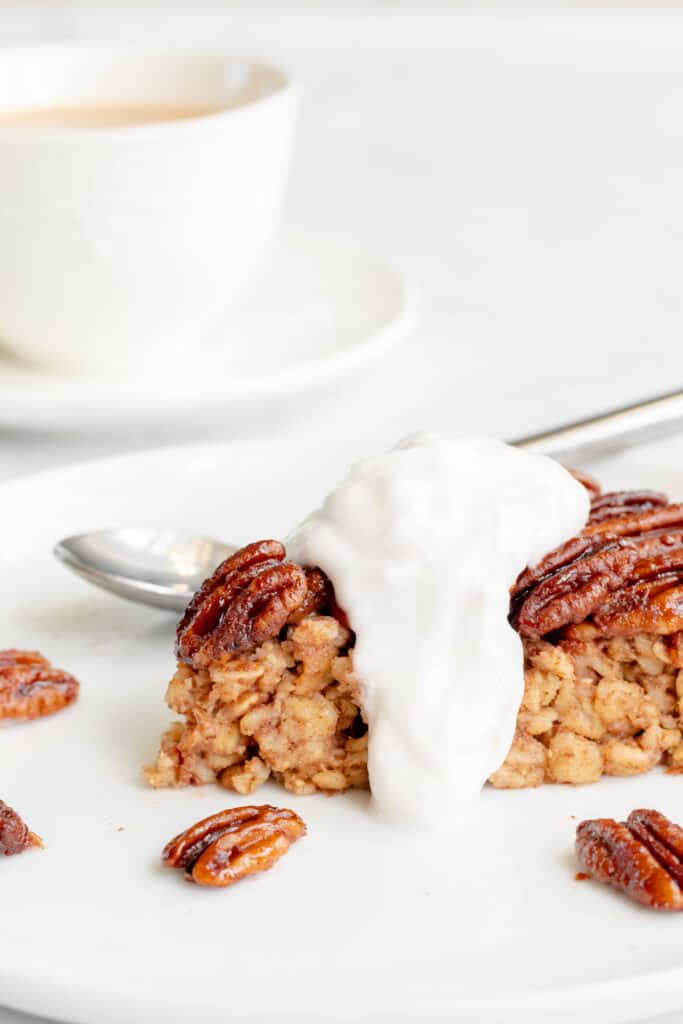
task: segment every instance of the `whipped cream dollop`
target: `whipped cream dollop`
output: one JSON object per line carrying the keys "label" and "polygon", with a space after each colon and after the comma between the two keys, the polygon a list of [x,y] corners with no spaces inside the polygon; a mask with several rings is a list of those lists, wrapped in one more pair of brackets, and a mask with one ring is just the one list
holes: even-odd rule
{"label": "whipped cream dollop", "polygon": [[441,436],[425,434],[406,439],[392,451],[358,462],[325,501],[291,536],[287,551],[295,561],[320,567],[332,580],[337,598],[355,632],[354,667],[362,683],[362,702],[369,729],[369,774],[373,799],[381,812],[400,821],[437,825],[456,816],[478,796],[488,776],[500,766],[509,750],[524,689],[522,641],[508,623],[509,589],[520,572],[583,528],[589,512],[589,494],[559,463],[482,436]]}

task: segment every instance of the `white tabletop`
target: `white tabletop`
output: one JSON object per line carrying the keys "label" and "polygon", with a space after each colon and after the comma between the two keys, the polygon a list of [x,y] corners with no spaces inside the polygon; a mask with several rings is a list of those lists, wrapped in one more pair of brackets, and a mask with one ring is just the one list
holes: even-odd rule
{"label": "white tabletop", "polygon": [[[683,384],[683,189],[683,6],[503,5],[497,7],[423,3],[212,3],[53,3],[0,5],[0,43],[50,34],[222,43],[233,50],[263,53],[285,62],[307,86],[284,221],[298,232],[357,246],[397,263],[423,289],[423,318],[411,342],[388,364],[310,405],[291,409],[283,426],[296,445],[297,433],[315,431],[339,452],[381,447],[416,429],[482,430],[507,438]],[[167,423],[143,433],[123,425],[117,436],[0,434],[0,479],[84,458],[188,439]],[[225,436],[240,427],[197,424],[192,436]],[[266,410],[240,428],[265,434],[272,426]],[[17,1024],[25,1018],[0,1010],[0,1024]]]}

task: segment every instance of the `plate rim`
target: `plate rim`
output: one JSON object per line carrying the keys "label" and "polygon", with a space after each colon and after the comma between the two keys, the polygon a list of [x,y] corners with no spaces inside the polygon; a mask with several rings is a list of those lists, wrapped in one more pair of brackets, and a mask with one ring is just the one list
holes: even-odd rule
{"label": "plate rim", "polygon": [[[657,994],[657,1015],[680,1010],[683,1005],[683,964],[679,967],[649,968],[629,977],[615,977],[569,984],[553,985],[534,991],[451,997],[437,992],[428,1012],[431,1022],[470,1020],[495,1024],[504,1010],[511,1020],[545,1020],[544,1015],[551,1011],[564,1014],[594,1007],[598,1001],[612,1000],[615,1010],[631,1006],[640,1019],[642,1002]],[[0,481],[0,497],[20,498],[21,492],[43,487],[59,477],[67,485],[70,478],[87,477],[90,473],[115,472],[118,467],[134,467],[138,474],[146,462],[184,460],[190,455],[213,458],[234,448],[266,450],[286,445],[286,439],[253,437],[204,441],[167,446],[154,446],[138,451],[82,460]],[[53,977],[42,980],[37,993],[35,976],[15,973],[3,979],[3,988],[9,983],[9,1003],[4,992],[0,1006],[32,1014],[45,1013],[45,1005],[74,993],[66,984]],[[106,1001],[104,995],[93,990],[78,1015],[51,1012],[51,1019],[87,1024],[96,1012],[98,1022],[106,1019],[99,1011]],[[279,1020],[314,1024],[322,1018],[315,1008],[300,1009],[284,1006]],[[392,1019],[407,1024],[415,1018],[410,1006],[401,1010],[394,1006],[391,1011]],[[378,1006],[366,1007],[368,1022],[384,1022],[386,1010]],[[150,1022],[162,1014],[161,1004],[149,1005]],[[631,1015],[604,1019],[632,1020],[637,1018]],[[145,1007],[144,995],[139,1004]],[[4,971],[0,965],[0,979]]]}

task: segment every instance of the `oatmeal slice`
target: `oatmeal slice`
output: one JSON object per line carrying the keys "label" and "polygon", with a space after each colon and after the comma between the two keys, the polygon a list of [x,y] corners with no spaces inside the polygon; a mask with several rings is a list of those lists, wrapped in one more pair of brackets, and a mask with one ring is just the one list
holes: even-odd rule
{"label": "oatmeal slice", "polygon": [[[510,623],[522,637],[525,688],[513,742],[506,759],[489,780],[495,788],[524,788],[545,783],[591,784],[605,775],[636,775],[661,764],[676,772],[683,771],[683,505],[671,504],[665,496],[651,491],[600,493],[594,480],[581,480],[592,494],[591,515],[583,532],[522,573],[511,590]],[[248,546],[220,566],[191,603],[178,628],[178,666],[167,692],[167,704],[181,717],[164,734],[156,764],[145,770],[152,786],[177,786],[217,782],[246,796],[271,777],[294,793],[334,792],[367,787],[367,735],[360,682],[353,669],[354,636],[326,578],[319,570],[293,565],[278,541],[264,541]]]}

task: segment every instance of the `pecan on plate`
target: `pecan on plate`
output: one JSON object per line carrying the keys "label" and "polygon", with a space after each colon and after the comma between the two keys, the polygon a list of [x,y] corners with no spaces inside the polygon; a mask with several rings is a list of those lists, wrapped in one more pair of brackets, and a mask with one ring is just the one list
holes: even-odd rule
{"label": "pecan on plate", "polygon": [[580,864],[592,877],[613,886],[644,906],[663,911],[683,911],[683,829],[655,810],[640,809],[632,811],[625,823],[610,819],[583,820],[577,828],[575,849]]}
{"label": "pecan on plate", "polygon": [[264,805],[232,808],[217,813],[193,825],[169,842],[162,853],[162,862],[167,866],[184,870],[186,878],[200,885],[214,887],[227,887],[252,874],[269,869],[288,850],[290,845],[306,833],[306,826],[300,817],[290,810]]}
{"label": "pecan on plate", "polygon": [[286,624],[301,615],[318,610],[331,599],[331,587],[319,569],[307,570],[287,560],[284,546],[276,540],[264,540],[246,546],[224,561],[205,582],[190,602],[178,625],[176,651],[179,659],[190,664],[210,662],[225,652],[245,652],[277,636]]}
{"label": "pecan on plate", "polygon": [[52,666],[50,662],[37,652],[12,649],[0,650],[0,719],[35,719],[61,710],[76,700],[79,690],[79,683],[72,675]]}
{"label": "pecan on plate", "polygon": [[0,799],[0,853],[9,856],[22,852],[32,846],[42,847],[42,841],[39,836],[30,831],[25,823],[15,811]]}

